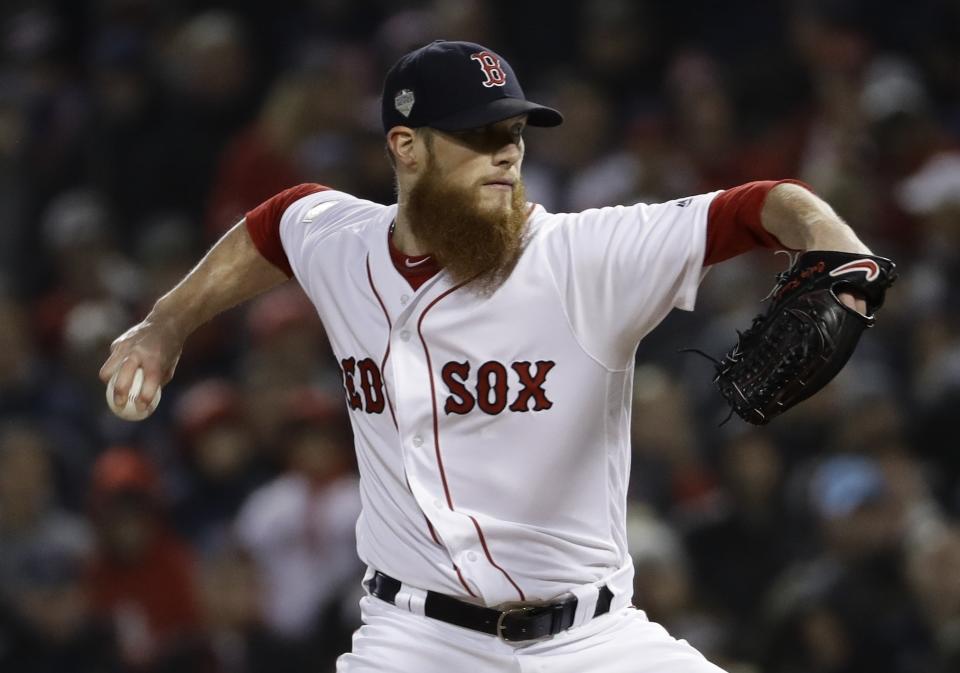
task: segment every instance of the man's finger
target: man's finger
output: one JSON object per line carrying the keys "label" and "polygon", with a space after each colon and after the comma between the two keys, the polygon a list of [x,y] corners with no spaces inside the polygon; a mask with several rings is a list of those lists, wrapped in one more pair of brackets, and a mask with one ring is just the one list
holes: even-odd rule
{"label": "man's finger", "polygon": [[104,383],[108,383],[110,379],[117,370],[122,362],[131,352],[133,340],[131,337],[139,330],[140,324],[131,327],[112,341],[110,348],[110,354],[102,366],[99,373],[99,377]]}
{"label": "man's finger", "polygon": [[148,407],[154,398],[158,388],[161,384],[161,375],[158,369],[152,366],[148,367],[144,366],[144,377],[140,392],[135,402],[138,410],[143,411]]}
{"label": "man's finger", "polygon": [[117,407],[121,409],[125,406],[136,369],[141,365],[138,357],[134,355],[130,355],[120,365],[114,385],[114,402]]}
{"label": "man's finger", "polygon": [[99,377],[103,383],[107,384],[128,353],[126,348],[118,348],[114,346],[110,354],[103,364],[99,372]]}
{"label": "man's finger", "polygon": [[838,296],[841,302],[848,307],[865,316],[867,309],[867,305],[865,299],[856,296],[849,292],[841,292]]}

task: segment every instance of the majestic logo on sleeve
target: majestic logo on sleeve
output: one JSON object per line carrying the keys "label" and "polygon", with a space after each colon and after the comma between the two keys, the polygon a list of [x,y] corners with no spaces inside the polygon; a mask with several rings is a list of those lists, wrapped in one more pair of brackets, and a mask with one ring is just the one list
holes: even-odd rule
{"label": "majestic logo on sleeve", "polygon": [[873,260],[864,258],[846,263],[830,271],[829,275],[832,277],[859,272],[864,272],[866,275],[866,279],[869,283],[874,280],[879,276],[880,270],[879,265]]}
{"label": "majestic logo on sleeve", "polygon": [[478,62],[486,78],[482,85],[485,87],[504,86],[506,83],[506,75],[498,58],[487,50],[471,54],[470,58]]}

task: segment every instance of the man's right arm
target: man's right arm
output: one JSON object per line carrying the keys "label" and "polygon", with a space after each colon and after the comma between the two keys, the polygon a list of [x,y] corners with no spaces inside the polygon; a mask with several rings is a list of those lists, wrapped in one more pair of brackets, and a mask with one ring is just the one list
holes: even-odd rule
{"label": "man's right arm", "polygon": [[141,410],[147,407],[156,393],[157,387],[171,380],[186,338],[197,328],[218,314],[287,280],[289,276],[263,255],[250,236],[244,219],[225,234],[182,281],[158,300],[143,321],[128,330],[113,342],[110,354],[100,370],[100,378],[105,384],[120,369],[114,388],[115,401],[122,408],[137,367],[144,369],[144,380],[136,405]]}

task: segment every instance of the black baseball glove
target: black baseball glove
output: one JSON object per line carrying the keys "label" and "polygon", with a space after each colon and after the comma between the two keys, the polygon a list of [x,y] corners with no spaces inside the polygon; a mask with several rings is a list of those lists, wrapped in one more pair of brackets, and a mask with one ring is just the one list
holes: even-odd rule
{"label": "black baseball glove", "polygon": [[[876,311],[882,306],[886,290],[896,279],[895,264],[888,259],[868,255],[826,251],[810,251],[799,254],[788,270],[777,275],[776,284],[768,298],[771,302],[766,312],[755,317],[749,330],[739,333],[737,343],[716,366],[715,384],[734,412],[751,424],[763,425],[824,387],[842,368],[852,354],[864,329],[874,326]],[[844,305],[837,295],[846,290],[865,299],[868,308],[866,317]]]}

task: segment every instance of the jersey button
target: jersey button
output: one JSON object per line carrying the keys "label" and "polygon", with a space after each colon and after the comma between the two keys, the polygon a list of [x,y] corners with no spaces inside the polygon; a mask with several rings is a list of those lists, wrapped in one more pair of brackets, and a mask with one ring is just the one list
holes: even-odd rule
{"label": "jersey button", "polygon": [[410,298],[408,294],[404,294],[400,296],[400,301],[402,305],[406,305],[408,303]]}
{"label": "jersey button", "polygon": [[443,504],[441,500],[436,498],[433,502],[434,507],[438,510],[443,508]]}
{"label": "jersey button", "polygon": [[478,556],[475,551],[469,551],[466,556],[467,560],[472,563],[477,561],[479,557]]}
{"label": "jersey button", "polygon": [[410,337],[410,333],[408,330],[404,330],[399,333],[399,335],[400,339],[405,342],[409,341]]}
{"label": "jersey button", "polygon": [[423,443],[423,439],[419,435],[412,437],[412,442],[413,446],[419,448]]}

